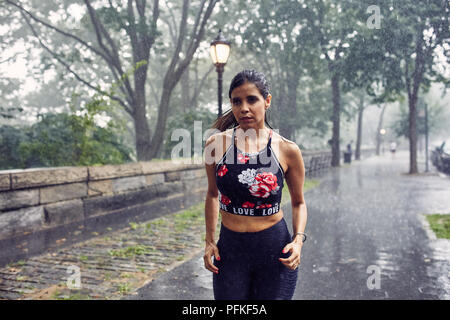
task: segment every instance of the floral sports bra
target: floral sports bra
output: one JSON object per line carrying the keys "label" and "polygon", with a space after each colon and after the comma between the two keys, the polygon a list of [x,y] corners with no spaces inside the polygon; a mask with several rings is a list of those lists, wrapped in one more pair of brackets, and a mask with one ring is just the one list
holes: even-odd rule
{"label": "floral sports bra", "polygon": [[272,133],[271,129],[267,146],[259,152],[255,153],[245,153],[238,149],[235,142],[235,138],[236,126],[233,131],[232,142],[223,156],[216,166],[216,183],[219,190],[219,203],[220,209],[233,214],[249,216],[267,216],[275,214],[279,212],[283,186],[284,172],[276,156],[271,147]]}

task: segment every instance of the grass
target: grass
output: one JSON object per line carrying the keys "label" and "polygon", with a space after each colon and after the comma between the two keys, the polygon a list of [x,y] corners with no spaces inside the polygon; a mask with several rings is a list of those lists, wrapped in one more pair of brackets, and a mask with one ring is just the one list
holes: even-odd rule
{"label": "grass", "polygon": [[183,211],[184,212],[179,213],[174,216],[175,228],[176,232],[180,232],[184,230],[189,227],[190,224],[194,221],[204,220],[204,203],[202,202]]}
{"label": "grass", "polygon": [[129,224],[132,230],[136,230],[140,225],[138,223],[130,222]]}
{"label": "grass", "polygon": [[118,284],[117,289],[117,290],[121,295],[125,295],[129,293],[131,289],[128,283],[120,283],[122,284]]}
{"label": "grass", "polygon": [[305,179],[305,181],[303,191],[305,192],[318,186],[320,182],[319,180],[313,179]]}
{"label": "grass", "polygon": [[133,258],[138,255],[141,255],[150,253],[155,250],[152,247],[143,245],[138,245],[134,246],[131,246],[126,248],[115,250],[111,250],[109,251],[109,255],[113,257],[128,258]]}
{"label": "grass", "polygon": [[[320,182],[319,180],[313,179],[308,179],[306,178],[304,182],[303,192],[305,193],[305,192],[318,186]],[[283,192],[282,201],[282,205],[283,205],[290,201],[290,195],[288,186],[285,180],[283,187],[282,194]]]}
{"label": "grass", "polygon": [[430,215],[426,215],[426,217],[429,223],[431,228],[434,232],[436,235],[436,237],[441,238],[450,239],[450,214],[428,214]]}
{"label": "grass", "polygon": [[18,260],[20,261],[12,262],[7,264],[6,267],[7,268],[21,267],[26,265],[26,261],[24,260]]}

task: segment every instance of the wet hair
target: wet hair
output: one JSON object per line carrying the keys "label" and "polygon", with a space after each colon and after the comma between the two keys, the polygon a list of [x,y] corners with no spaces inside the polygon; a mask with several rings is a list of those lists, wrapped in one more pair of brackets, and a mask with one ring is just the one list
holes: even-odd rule
{"label": "wet hair", "polygon": [[[265,100],[270,92],[270,85],[266,78],[264,74],[255,70],[251,69],[252,70],[246,69],[236,74],[232,80],[230,85],[229,92],[229,97],[231,100],[231,95],[233,90],[238,87],[248,82],[253,83],[257,88]],[[231,108],[224,113],[213,123],[212,128],[222,131],[232,128],[238,125]],[[268,122],[268,111],[266,111],[265,118],[265,122],[269,127],[273,129],[271,125]]]}

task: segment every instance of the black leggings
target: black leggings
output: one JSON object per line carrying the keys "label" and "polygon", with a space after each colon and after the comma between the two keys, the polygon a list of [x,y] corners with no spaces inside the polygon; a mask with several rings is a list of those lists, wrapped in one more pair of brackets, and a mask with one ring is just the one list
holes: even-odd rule
{"label": "black leggings", "polygon": [[297,280],[298,270],[290,270],[277,259],[289,257],[291,253],[282,254],[283,247],[292,241],[284,217],[279,222],[268,228],[258,232],[235,232],[227,228],[221,223],[220,237],[217,243],[220,257],[220,262],[214,258],[214,263],[219,269],[218,274],[213,274],[213,282],[214,296],[216,300],[288,300],[292,299]]}

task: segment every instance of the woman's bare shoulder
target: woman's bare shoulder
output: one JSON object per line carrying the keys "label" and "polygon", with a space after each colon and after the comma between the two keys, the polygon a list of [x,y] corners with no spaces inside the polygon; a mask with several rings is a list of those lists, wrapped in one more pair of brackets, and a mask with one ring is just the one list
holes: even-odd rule
{"label": "woman's bare shoulder", "polygon": [[286,152],[292,152],[300,149],[298,146],[295,142],[288,139],[278,133],[274,131],[273,130],[272,143],[274,144],[278,144],[281,151]]}
{"label": "woman's bare shoulder", "polygon": [[279,151],[279,153],[281,157],[285,161],[288,166],[290,161],[296,161],[301,160],[302,156],[301,151],[299,147],[295,142],[290,140],[279,134],[274,132],[273,137],[273,141],[271,142],[276,144]]}
{"label": "woman's bare shoulder", "polygon": [[216,132],[213,134],[206,140],[205,147],[211,145],[216,146],[221,143],[224,144],[225,144],[227,140],[231,139],[233,129],[227,129],[227,130],[220,132]]}

